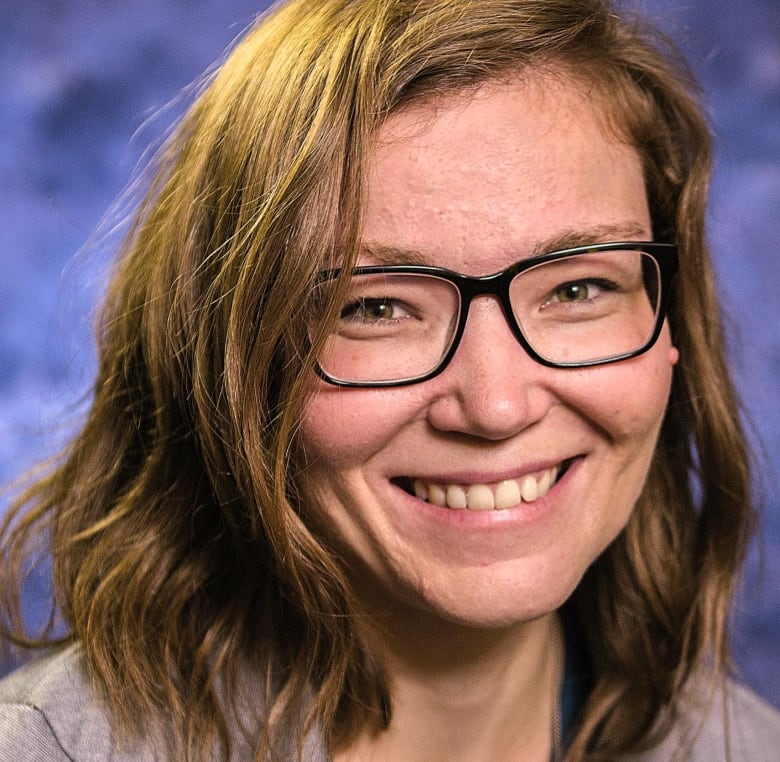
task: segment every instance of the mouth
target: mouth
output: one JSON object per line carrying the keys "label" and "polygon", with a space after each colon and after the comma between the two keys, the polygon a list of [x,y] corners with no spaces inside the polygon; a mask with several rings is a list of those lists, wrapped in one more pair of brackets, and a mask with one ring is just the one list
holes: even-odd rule
{"label": "mouth", "polygon": [[420,478],[402,478],[392,480],[395,484],[419,499],[437,506],[457,510],[486,511],[511,509],[523,504],[532,503],[546,496],[550,490],[563,477],[573,460],[567,460],[545,470],[516,479],[507,479],[493,483],[471,483],[467,484],[432,481]]}

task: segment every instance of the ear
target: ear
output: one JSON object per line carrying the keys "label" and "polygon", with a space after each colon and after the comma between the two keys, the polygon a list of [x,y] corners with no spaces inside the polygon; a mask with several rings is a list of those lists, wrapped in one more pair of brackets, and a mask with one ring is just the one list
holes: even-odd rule
{"label": "ear", "polygon": [[669,350],[669,361],[671,366],[675,366],[679,361],[680,356],[679,351],[676,347],[672,346]]}

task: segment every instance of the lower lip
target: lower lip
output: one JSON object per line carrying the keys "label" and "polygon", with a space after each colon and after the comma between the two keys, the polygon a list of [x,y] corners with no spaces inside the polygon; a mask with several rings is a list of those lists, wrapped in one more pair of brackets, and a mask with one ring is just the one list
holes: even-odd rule
{"label": "lower lip", "polygon": [[414,515],[410,518],[420,524],[432,522],[442,528],[449,527],[460,527],[476,531],[498,529],[505,531],[511,527],[530,529],[534,525],[544,523],[546,519],[551,519],[561,511],[563,506],[569,503],[566,494],[579,471],[583,460],[581,456],[572,461],[566,471],[544,497],[528,503],[523,502],[513,508],[478,511],[442,507],[420,499],[399,487],[395,487],[406,498],[404,504],[414,510]]}

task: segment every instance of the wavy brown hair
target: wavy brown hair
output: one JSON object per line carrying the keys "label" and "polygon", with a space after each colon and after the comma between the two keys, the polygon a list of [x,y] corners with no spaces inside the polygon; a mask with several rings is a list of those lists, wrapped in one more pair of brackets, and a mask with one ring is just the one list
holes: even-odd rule
{"label": "wavy brown hair", "polygon": [[656,240],[678,242],[681,262],[668,320],[681,357],[649,478],[627,528],[587,573],[570,604],[580,610],[593,661],[594,686],[570,747],[569,759],[605,759],[650,745],[663,736],[686,679],[705,661],[722,675],[728,659],[727,614],[752,517],[746,449],[727,368],[704,226],[711,144],[692,80],[673,49],[643,21],[619,14],[607,0],[293,0],[260,19],[212,77],[154,163],[151,183],[122,247],[97,325],[99,365],[91,407],[83,427],[55,465],[20,495],[2,525],[2,563],[7,579],[2,624],[5,640],[30,647],[55,640],[24,635],[17,587],[36,547],[52,552],[55,602],[72,640],[80,642],[90,671],[128,736],[153,721],[167,726],[176,759],[202,760],[217,748],[227,755],[234,740],[230,724],[248,673],[265,701],[262,715],[244,729],[259,759],[293,737],[300,753],[306,732],[318,723],[330,748],[345,747],[367,723],[387,723],[393,708],[380,658],[353,628],[350,588],[336,556],[309,525],[296,485],[296,430],[310,387],[314,351],[304,330],[307,299],[316,272],[334,260],[349,268],[356,258],[365,165],[374,134],[389,113],[413,103],[540,71],[554,71],[587,87],[614,129],[642,158]]}

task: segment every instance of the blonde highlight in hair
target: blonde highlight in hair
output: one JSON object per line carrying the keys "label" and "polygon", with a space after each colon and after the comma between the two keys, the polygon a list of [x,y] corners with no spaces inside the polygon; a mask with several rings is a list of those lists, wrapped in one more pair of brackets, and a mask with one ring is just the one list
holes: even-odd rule
{"label": "blonde highlight in hair", "polygon": [[[711,145],[690,78],[657,35],[599,0],[293,0],[260,19],[213,76],[155,163],[152,184],[122,247],[98,323],[99,366],[91,408],[82,430],[53,470],[22,494],[3,524],[3,564],[18,582],[32,548],[43,539],[51,545],[58,608],[127,735],[158,718],[176,758],[203,760],[217,749],[230,754],[247,684],[262,696],[264,706],[241,727],[258,759],[283,750],[291,737],[300,756],[307,732],[317,724],[331,749],[344,748],[366,725],[386,726],[393,708],[382,663],[353,626],[354,605],[340,561],[309,523],[297,487],[296,434],[315,362],[305,324],[307,299],[317,271],[335,261],[349,268],[356,258],[365,167],[373,137],[387,115],[406,106],[545,68],[590,86],[615,130],[638,151],[644,166],[655,237],[678,242],[682,262],[668,322],[682,357],[648,482],[626,530],[593,566],[574,595],[593,654],[595,686],[570,747],[569,759],[606,759],[647,746],[662,736],[688,676],[709,657],[720,671],[727,662],[726,614],[752,519],[746,450],[727,369],[704,228]],[[17,601],[7,596],[2,623],[5,637],[28,646]]]}

